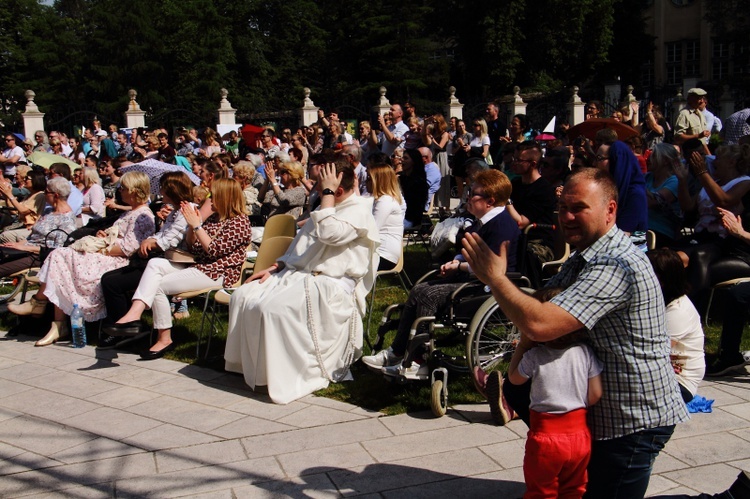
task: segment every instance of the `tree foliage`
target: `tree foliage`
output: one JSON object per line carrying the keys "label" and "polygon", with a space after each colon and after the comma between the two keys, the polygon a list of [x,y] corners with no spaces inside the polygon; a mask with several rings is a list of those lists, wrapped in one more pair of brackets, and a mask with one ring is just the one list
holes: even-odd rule
{"label": "tree foliage", "polygon": [[349,104],[360,109],[375,103],[380,85],[387,87],[390,100],[412,99],[423,109],[438,109],[447,97],[447,86],[456,85],[460,98],[480,100],[510,93],[514,84],[528,90],[555,90],[573,84],[582,84],[593,75],[616,72],[618,60],[627,60],[626,68],[639,67],[648,50],[629,50],[618,41],[618,15],[629,16],[626,38],[639,30],[633,24],[642,11],[644,1],[606,0],[446,0],[441,1],[351,0],[344,5],[332,0],[165,0],[158,2],[139,0],[57,0],[50,6],[35,0],[8,0],[0,13],[0,95],[4,120],[13,112],[7,102],[22,101],[25,88],[37,91],[37,103],[46,111],[65,108],[99,109],[115,117],[126,108],[129,88],[138,90],[138,101],[144,110],[189,109],[200,115],[210,115],[218,104],[220,88],[228,88],[232,104],[242,112],[274,111],[299,107],[303,87],[311,87],[316,103],[326,105]]}

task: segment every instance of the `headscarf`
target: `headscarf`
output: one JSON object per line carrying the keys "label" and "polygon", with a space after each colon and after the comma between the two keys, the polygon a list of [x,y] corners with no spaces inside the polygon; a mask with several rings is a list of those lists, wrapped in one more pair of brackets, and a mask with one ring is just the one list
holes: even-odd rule
{"label": "headscarf", "polygon": [[625,232],[647,231],[648,227],[648,208],[646,195],[645,180],[636,157],[628,145],[621,141],[616,141],[609,148],[609,172],[618,187],[618,204],[616,225]]}

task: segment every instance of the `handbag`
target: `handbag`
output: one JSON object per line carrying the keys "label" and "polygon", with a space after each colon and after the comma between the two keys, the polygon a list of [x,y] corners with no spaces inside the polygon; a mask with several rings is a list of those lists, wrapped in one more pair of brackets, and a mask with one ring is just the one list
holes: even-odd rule
{"label": "handbag", "polygon": [[112,247],[116,242],[119,232],[118,228],[115,225],[103,231],[106,233],[106,237],[100,237],[93,235],[85,236],[77,240],[69,246],[76,251],[88,253],[97,253],[101,252],[106,254],[106,250]]}
{"label": "handbag", "polygon": [[175,249],[170,249],[165,252],[165,258],[171,262],[176,263],[186,263],[190,264],[195,263],[195,258],[193,254],[187,251],[181,249],[173,248]]}
{"label": "handbag", "polygon": [[447,251],[451,249],[456,243],[456,238],[459,231],[466,223],[466,219],[462,217],[450,217],[436,224],[430,236],[430,242],[431,254],[433,258],[438,258]]}

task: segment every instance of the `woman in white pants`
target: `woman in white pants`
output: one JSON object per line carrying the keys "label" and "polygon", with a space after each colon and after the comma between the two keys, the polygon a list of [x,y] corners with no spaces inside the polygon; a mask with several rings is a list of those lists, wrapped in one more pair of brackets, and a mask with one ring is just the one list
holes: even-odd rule
{"label": "woman in white pants", "polygon": [[214,213],[203,222],[197,208],[183,201],[180,208],[188,224],[186,239],[188,247],[195,256],[195,264],[178,264],[162,258],[150,259],[134,295],[130,310],[113,325],[103,329],[105,333],[115,336],[126,336],[138,334],[141,328],[140,317],[147,308],[152,308],[154,328],[158,331],[157,342],[149,349],[141,353],[141,358],[148,360],[159,358],[175,348],[171,336],[172,318],[168,296],[225,283],[234,284],[239,278],[240,269],[245,257],[245,251],[250,241],[251,227],[246,213],[244,197],[239,183],[232,179],[219,179],[212,184],[211,193]]}

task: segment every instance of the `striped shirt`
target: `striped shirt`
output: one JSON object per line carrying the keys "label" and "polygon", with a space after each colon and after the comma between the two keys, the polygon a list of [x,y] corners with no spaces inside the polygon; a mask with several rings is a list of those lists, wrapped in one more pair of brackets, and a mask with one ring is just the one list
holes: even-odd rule
{"label": "striped shirt", "polygon": [[670,344],[665,321],[665,306],[658,281],[645,254],[636,248],[625,234],[616,227],[612,227],[607,233],[589,247],[571,257],[548,285],[567,288],[551,301],[571,314],[587,327],[594,351],[605,367],[602,373],[603,395],[600,401],[589,410],[588,416],[593,438],[599,440],[613,439],[651,428],[670,425],[685,421],[688,417],[669,358]]}

